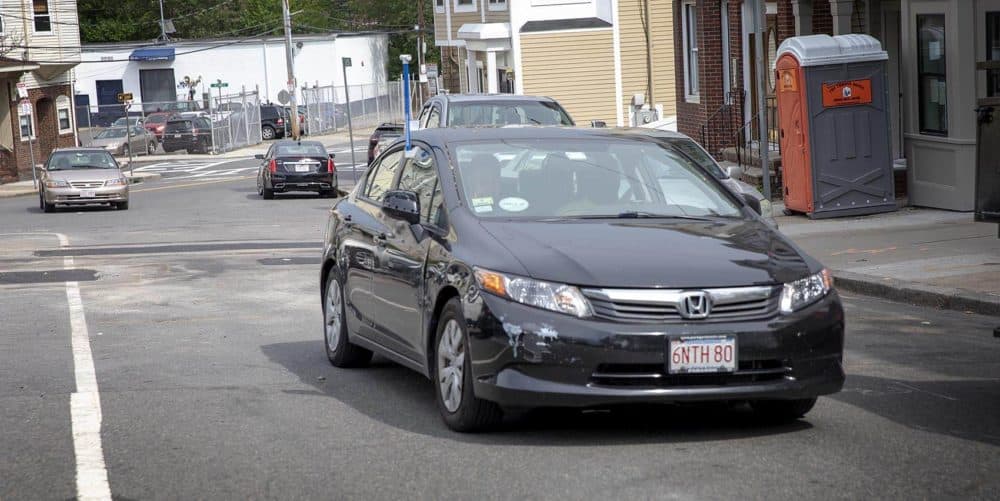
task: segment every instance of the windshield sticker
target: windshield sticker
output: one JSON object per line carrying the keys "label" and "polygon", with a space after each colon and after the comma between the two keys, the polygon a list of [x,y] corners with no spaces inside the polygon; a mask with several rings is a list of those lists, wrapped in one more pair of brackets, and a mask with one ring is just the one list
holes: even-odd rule
{"label": "windshield sticker", "polygon": [[500,200],[498,204],[501,209],[510,212],[520,212],[526,210],[529,206],[529,202],[524,199],[516,197],[508,197]]}
{"label": "windshield sticker", "polygon": [[480,198],[472,198],[473,210],[478,213],[488,212],[492,212],[493,208],[493,197],[482,197]]}

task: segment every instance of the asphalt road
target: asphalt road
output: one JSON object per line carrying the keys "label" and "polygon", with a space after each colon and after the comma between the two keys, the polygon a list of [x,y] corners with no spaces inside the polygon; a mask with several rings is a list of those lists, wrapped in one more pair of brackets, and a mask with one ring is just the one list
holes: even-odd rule
{"label": "asphalt road", "polygon": [[[100,406],[100,445],[112,496],[123,499],[468,498],[757,498],[1000,498],[1000,340],[991,336],[998,318],[918,308],[867,297],[844,295],[848,316],[846,364],[849,374],[844,392],[821,400],[807,418],[786,426],[757,422],[747,408],[653,407],[615,409],[608,412],[545,412],[512,417],[495,433],[465,436],[448,431],[438,417],[429,381],[380,358],[368,369],[342,370],[331,367],[323,355],[317,260],[330,200],[295,195],[264,202],[256,195],[253,179],[239,173],[199,179],[172,175],[134,187],[131,210],[82,209],[43,214],[31,196],[0,201],[0,499],[66,499],[92,486],[79,486],[73,433],[86,433],[88,400],[81,398],[82,339],[89,341]],[[78,284],[80,300],[75,306],[69,282]],[[244,160],[221,167],[231,169],[254,164]],[[69,241],[62,248],[57,232]],[[90,469],[78,477],[93,479]]]}

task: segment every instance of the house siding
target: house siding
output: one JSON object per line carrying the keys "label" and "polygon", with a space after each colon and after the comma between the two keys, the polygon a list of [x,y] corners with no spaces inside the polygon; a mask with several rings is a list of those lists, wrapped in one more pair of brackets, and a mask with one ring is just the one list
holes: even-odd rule
{"label": "house siding", "polygon": [[671,2],[650,2],[649,8],[651,21],[650,25],[653,50],[653,98],[656,102],[648,102],[648,88],[644,9],[642,0],[619,0],[620,46],[622,77],[622,106],[626,118],[631,107],[631,99],[634,94],[644,94],[647,98],[647,105],[662,104],[664,115],[668,116],[676,114],[675,70],[673,44],[673,29],[674,25],[673,8]]}
{"label": "house siding", "polygon": [[592,120],[603,120],[609,123],[616,123],[615,77],[614,73],[613,32],[609,29],[554,32],[521,35],[522,82],[525,94],[549,96],[559,101],[578,124],[585,124]]}

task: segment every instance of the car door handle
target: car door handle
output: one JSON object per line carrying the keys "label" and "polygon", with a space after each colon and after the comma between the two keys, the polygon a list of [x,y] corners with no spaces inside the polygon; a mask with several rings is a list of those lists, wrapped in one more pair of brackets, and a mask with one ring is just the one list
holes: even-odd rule
{"label": "car door handle", "polygon": [[388,240],[394,236],[390,233],[382,232],[375,236],[374,239],[377,245],[383,247],[387,245]]}

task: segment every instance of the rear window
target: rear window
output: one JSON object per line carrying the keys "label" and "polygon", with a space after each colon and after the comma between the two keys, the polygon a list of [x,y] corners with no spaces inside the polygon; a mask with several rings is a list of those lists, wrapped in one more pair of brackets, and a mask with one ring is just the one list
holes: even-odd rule
{"label": "rear window", "polygon": [[164,115],[152,115],[147,117],[147,123],[162,123],[166,121],[168,116]]}
{"label": "rear window", "polygon": [[315,144],[278,144],[276,154],[279,156],[325,156],[328,154],[322,145],[313,143]]}
{"label": "rear window", "polygon": [[279,114],[276,108],[270,107],[261,107],[261,117],[264,118],[271,119],[278,118]]}
{"label": "rear window", "polygon": [[178,131],[189,130],[192,128],[191,121],[186,120],[169,121],[166,126],[166,130],[171,131]]}
{"label": "rear window", "polygon": [[518,125],[542,125],[573,126],[573,122],[567,114],[558,103],[549,101],[483,101],[451,103],[448,110],[447,126],[495,126]]}

